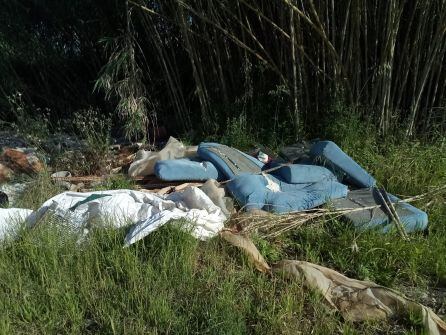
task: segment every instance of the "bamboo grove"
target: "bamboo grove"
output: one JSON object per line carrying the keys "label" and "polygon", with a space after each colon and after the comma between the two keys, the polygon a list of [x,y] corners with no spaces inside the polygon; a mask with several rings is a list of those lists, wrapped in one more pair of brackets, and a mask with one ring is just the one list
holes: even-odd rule
{"label": "bamboo grove", "polygon": [[[126,121],[128,133],[135,135],[150,125],[165,124],[179,133],[198,128],[209,133],[221,132],[227,120],[244,114],[250,124],[266,127],[273,122],[285,122],[293,136],[298,137],[309,132],[328,118],[336,117],[339,105],[374,125],[383,136],[397,130],[407,135],[444,133],[446,126],[446,71],[445,66],[446,38],[446,0],[388,0],[325,0],[162,0],[123,0],[119,1],[75,1],[71,3],[48,1],[11,2],[8,6],[16,18],[33,16],[35,21],[25,29],[18,27],[16,22],[2,20],[5,28],[0,35],[0,48],[8,81],[2,83],[2,94],[7,95],[16,90],[28,92],[27,97],[34,104],[52,104],[52,108],[76,111],[94,103],[103,109],[117,111]],[[16,26],[22,36],[40,45],[40,62],[24,57],[18,46],[31,46],[11,36]],[[54,102],[70,95],[70,106]],[[56,82],[44,92],[39,80],[47,85],[50,80]],[[73,63],[78,65],[75,71],[66,68]],[[3,114],[7,109],[7,104],[2,102]],[[58,49],[53,45],[57,37]]]}

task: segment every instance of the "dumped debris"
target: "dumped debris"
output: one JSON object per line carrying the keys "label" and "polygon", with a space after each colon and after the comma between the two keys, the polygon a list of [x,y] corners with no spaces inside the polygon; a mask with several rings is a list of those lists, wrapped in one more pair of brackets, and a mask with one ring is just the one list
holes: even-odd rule
{"label": "dumped debris", "polygon": [[273,269],[275,273],[280,273],[291,279],[296,278],[303,278],[305,285],[310,288],[316,290],[323,295],[325,299],[331,307],[339,311],[345,319],[354,322],[374,320],[384,320],[396,317],[401,317],[413,315],[418,315],[422,317],[424,327],[428,334],[435,335],[446,334],[446,323],[429,308],[403,296],[403,295],[391,289],[376,284],[372,282],[358,280],[349,278],[334,270],[315,264],[303,261],[291,260],[284,260],[275,265]]}
{"label": "dumped debris", "polygon": [[221,237],[231,244],[243,250],[254,265],[261,272],[279,274],[291,279],[301,279],[308,288],[318,291],[332,308],[340,312],[345,319],[353,322],[377,320],[385,320],[396,317],[410,316],[414,314],[422,316],[423,324],[427,334],[436,335],[446,334],[446,323],[429,308],[412,300],[393,290],[376,284],[372,282],[358,280],[349,278],[334,270],[309,262],[294,260],[284,260],[276,264],[271,268],[250,239],[246,236],[225,229],[220,233]]}
{"label": "dumped debris", "polygon": [[132,177],[140,177],[152,175],[154,174],[154,168],[157,161],[163,160],[176,159],[186,157],[194,156],[198,148],[193,146],[188,147],[176,139],[171,136],[163,149],[158,152],[141,150],[137,152],[135,161],[130,165],[128,173]]}
{"label": "dumped debris", "polygon": [[0,164],[5,167],[9,169],[12,174],[26,174],[31,175],[37,173],[42,172],[44,168],[43,164],[37,156],[35,149],[24,148],[20,148],[14,149],[9,148],[4,150],[2,155],[0,157]]}
{"label": "dumped debris", "polygon": [[[446,324],[430,309],[409,299],[390,289],[373,283],[349,278],[331,269],[303,261],[285,260],[270,267],[248,236],[253,233],[268,237],[275,237],[323,217],[337,218],[341,216],[360,230],[380,228],[385,233],[396,226],[404,238],[408,232],[423,230],[427,227],[427,217],[425,213],[381,189],[376,189],[376,180],[332,142],[321,141],[288,147],[282,153],[282,158],[277,158],[263,148],[258,150],[251,156],[236,149],[216,143],[202,143],[197,147],[189,147],[172,137],[160,152],[140,150],[140,145],[113,145],[114,161],[110,163],[110,175],[96,176],[72,176],[71,171],[57,171],[50,176],[56,184],[70,191],[62,193],[48,200],[36,211],[14,208],[0,209],[0,240],[15,236],[19,223],[25,221],[27,229],[36,228],[48,214],[59,218],[83,238],[94,225],[102,224],[116,228],[129,227],[123,245],[131,245],[172,220],[184,219],[179,226],[199,239],[206,240],[217,235],[244,251],[258,271],[273,276],[279,273],[290,279],[302,278],[307,287],[319,291],[331,307],[340,312],[345,319],[354,322],[389,318],[414,313],[422,315],[425,328],[431,334],[446,334]],[[0,159],[0,181],[9,179],[16,173],[34,174],[43,170],[43,166],[33,149],[6,149]],[[112,174],[128,169],[129,176],[139,183],[140,190],[111,190],[79,193],[86,185],[103,184]],[[24,184],[0,185],[0,205],[14,204],[15,198],[24,188]],[[240,211],[235,215],[234,199],[240,206]],[[325,208],[319,207],[328,203],[332,206]],[[232,228],[224,228],[225,221]]]}
{"label": "dumped debris", "polygon": [[164,197],[151,193],[140,192],[131,190],[114,190],[83,193],[67,192],[60,194],[46,201],[41,207],[26,218],[27,225],[31,228],[39,224],[44,216],[53,215],[65,220],[74,229],[81,233],[88,231],[92,222],[103,222],[117,228],[132,225],[124,241],[126,246],[130,245],[143,238],[171,220],[178,219],[184,219],[191,223],[185,227],[194,237],[205,240],[214,236],[223,228],[223,224],[226,219],[220,208],[215,205],[204,192],[195,187],[189,187],[180,192],[175,192]]}
{"label": "dumped debris", "polygon": [[71,190],[72,186],[72,184],[64,179],[65,178],[69,178],[71,177],[71,173],[68,171],[59,171],[52,174],[51,173],[51,178],[54,180],[55,184],[60,186],[61,187],[66,190]]}

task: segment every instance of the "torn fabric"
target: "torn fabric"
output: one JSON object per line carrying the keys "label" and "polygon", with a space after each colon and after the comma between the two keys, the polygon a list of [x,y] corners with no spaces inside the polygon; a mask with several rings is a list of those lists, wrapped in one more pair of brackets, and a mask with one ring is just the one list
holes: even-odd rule
{"label": "torn fabric", "polygon": [[[421,316],[427,334],[434,335],[446,335],[446,323],[429,308],[408,298],[393,290],[376,284],[372,282],[358,280],[349,278],[334,270],[315,264],[303,261],[291,260],[284,260],[273,266],[273,273],[279,273],[288,278],[302,278],[305,285],[310,288],[320,292],[331,307],[339,311],[345,319],[352,321],[378,320],[407,315],[416,314]],[[235,246],[240,248],[248,255],[248,259],[253,262],[257,269],[262,272],[266,272],[271,269],[251,240],[246,236],[235,233],[229,230],[224,230],[220,234],[225,240]]]}
{"label": "torn fabric", "polygon": [[165,197],[154,194],[129,190],[115,190],[84,193],[70,192],[65,192],[48,200],[35,212],[27,217],[27,222],[30,227],[37,225],[48,212],[64,219],[74,228],[83,231],[90,228],[91,224],[97,220],[104,220],[116,228],[132,225],[125,239],[125,246],[130,245],[143,238],[172,219],[184,219],[191,224],[184,226],[194,237],[205,240],[214,236],[223,228],[223,224],[226,218],[219,207],[214,204],[204,192],[195,187],[190,187],[181,192],[174,192]]}
{"label": "torn fabric", "polygon": [[334,270],[318,265],[304,261],[290,260],[285,260],[274,266],[274,271],[283,273],[288,277],[302,277],[307,286],[320,292],[331,306],[341,312],[344,318],[351,321],[356,321],[377,320],[406,315],[415,314],[422,316],[424,327],[428,334],[435,335],[446,334],[446,323],[429,308],[412,300],[407,298],[393,290],[376,284],[372,282],[358,280],[349,278]]}

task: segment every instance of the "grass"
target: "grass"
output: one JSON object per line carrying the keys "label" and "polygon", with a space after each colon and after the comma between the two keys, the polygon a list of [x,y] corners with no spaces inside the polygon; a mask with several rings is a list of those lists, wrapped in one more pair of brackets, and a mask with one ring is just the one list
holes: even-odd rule
{"label": "grass", "polygon": [[[50,220],[32,231],[23,231],[19,240],[5,244],[0,253],[0,334],[243,334],[247,333],[260,334],[396,334],[417,333],[421,332],[418,319],[373,323],[350,324],[327,307],[318,293],[304,289],[300,281],[290,281],[258,273],[238,250],[217,238],[205,243],[197,241],[176,227],[166,226],[129,248],[122,248],[125,230],[96,229],[92,231],[89,239],[79,244],[76,236],[64,233],[63,228]],[[422,292],[430,294],[432,287],[446,288],[446,213],[444,194],[420,201],[415,205],[428,210],[430,225],[426,233],[411,234],[411,242],[402,241],[397,234],[382,235],[375,232],[358,233],[339,221],[326,221],[316,227],[306,227],[272,240],[255,238],[256,245],[270,263],[286,258],[312,261],[335,269],[355,278],[372,280],[418,298]],[[368,141],[361,145],[360,138],[335,139],[345,150],[367,169],[391,192],[404,195],[413,195],[427,191],[433,186],[446,184],[446,148],[440,142],[434,144]],[[19,201],[22,207],[35,208],[60,190],[51,183],[46,173],[35,179]],[[132,184],[126,178],[115,177],[99,188],[131,188]],[[435,310],[444,309],[446,302],[440,295],[435,301],[428,302]]]}

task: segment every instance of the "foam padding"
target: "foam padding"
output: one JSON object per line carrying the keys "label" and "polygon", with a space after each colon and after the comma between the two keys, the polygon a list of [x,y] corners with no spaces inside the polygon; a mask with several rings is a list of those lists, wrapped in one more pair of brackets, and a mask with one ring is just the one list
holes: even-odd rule
{"label": "foam padding", "polygon": [[[241,206],[247,210],[254,209],[262,209],[277,213],[282,213],[298,211],[309,209],[319,206],[332,199],[346,196],[348,191],[348,187],[336,181],[327,179],[314,183],[307,183],[293,184],[287,183],[271,175],[261,175],[243,174],[235,177],[227,185],[228,189]],[[277,187],[272,187],[271,183]],[[273,190],[278,188],[278,192]]]}
{"label": "foam padding", "polygon": [[362,188],[368,188],[376,185],[376,180],[366,171],[350,157],[337,146],[334,142],[328,141],[319,141],[312,146],[310,150],[310,156],[312,157],[314,164],[323,166],[331,170],[343,183],[347,183]]}
{"label": "foam padding", "polygon": [[160,179],[166,181],[205,181],[209,179],[222,180],[224,179],[224,175],[210,162],[184,158],[185,159],[163,160],[159,161],[155,164],[154,171],[155,175]]}
{"label": "foam padding", "polygon": [[324,180],[331,180],[336,181],[337,179],[335,175],[331,171],[326,168],[321,166],[300,164],[289,164],[291,165],[286,165],[271,173],[277,176],[284,181],[288,183],[296,184],[301,183],[315,183]]}
{"label": "foam padding", "polygon": [[[376,229],[386,232],[396,227],[391,221],[388,215],[382,207],[378,207],[371,209],[367,209],[351,212],[344,215],[345,219],[353,224],[357,228],[361,230]],[[362,189],[349,192],[346,198],[333,200],[333,204],[336,209],[359,208],[375,206],[382,203],[376,192],[376,189]],[[398,203],[394,205],[400,219],[404,227],[407,232],[421,231],[427,228],[428,222],[428,217],[426,213],[408,203]],[[398,197],[388,194],[392,203],[399,201]]]}
{"label": "foam padding", "polygon": [[231,179],[236,176],[245,173],[255,174],[260,173],[264,165],[264,164],[255,158],[248,155],[234,148],[224,145],[216,143],[212,143],[202,142],[198,147],[197,153],[201,159],[212,162],[218,170],[222,172],[226,177],[227,179]]}

